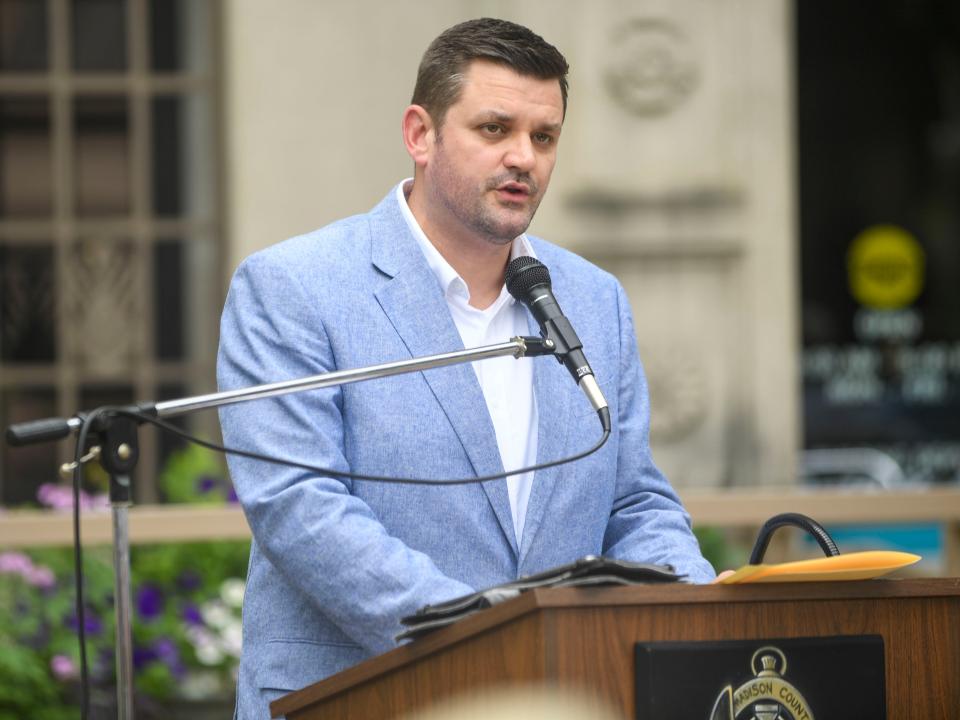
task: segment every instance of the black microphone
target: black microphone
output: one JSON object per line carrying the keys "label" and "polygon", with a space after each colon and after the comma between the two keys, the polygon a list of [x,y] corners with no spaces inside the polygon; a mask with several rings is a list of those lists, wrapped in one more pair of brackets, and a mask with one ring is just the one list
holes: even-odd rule
{"label": "black microphone", "polygon": [[508,264],[505,275],[506,287],[513,297],[526,305],[540,326],[542,336],[556,346],[555,354],[559,362],[563,363],[597,412],[605,429],[609,430],[609,410],[592,370],[582,350],[582,344],[568,319],[564,315],[553,294],[549,269],[535,258],[528,256],[519,256]]}

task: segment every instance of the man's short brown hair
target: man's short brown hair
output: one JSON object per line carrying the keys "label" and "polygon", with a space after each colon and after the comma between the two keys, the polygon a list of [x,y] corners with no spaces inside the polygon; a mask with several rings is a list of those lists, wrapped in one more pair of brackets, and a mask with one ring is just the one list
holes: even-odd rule
{"label": "man's short brown hair", "polygon": [[464,22],[447,29],[433,41],[424,54],[419,67],[412,103],[424,107],[438,127],[442,126],[447,110],[458,100],[468,65],[475,60],[487,60],[505,65],[519,74],[546,80],[557,79],[561,90],[564,114],[566,110],[568,83],[566,77],[569,67],[563,55],[553,46],[524,26],[500,19],[482,18]]}

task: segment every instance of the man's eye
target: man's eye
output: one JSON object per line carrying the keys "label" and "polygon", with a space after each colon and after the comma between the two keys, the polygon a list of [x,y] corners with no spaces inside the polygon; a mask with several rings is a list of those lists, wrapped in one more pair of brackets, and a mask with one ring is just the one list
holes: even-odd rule
{"label": "man's eye", "polygon": [[497,124],[487,124],[482,127],[483,131],[488,134],[495,135],[502,134],[504,131],[503,127]]}
{"label": "man's eye", "polygon": [[554,137],[546,133],[537,133],[532,137],[536,143],[546,145],[552,143]]}

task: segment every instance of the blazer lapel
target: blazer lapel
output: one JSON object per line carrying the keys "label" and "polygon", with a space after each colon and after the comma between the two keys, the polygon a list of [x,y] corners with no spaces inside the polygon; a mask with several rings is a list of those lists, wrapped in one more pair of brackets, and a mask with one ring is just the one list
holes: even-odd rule
{"label": "blazer lapel", "polygon": [[[464,348],[437,281],[398,209],[391,194],[371,215],[372,263],[393,278],[373,293],[413,358]],[[503,468],[494,430],[476,375],[469,363],[424,371],[423,376],[454,430],[477,476],[502,472]],[[518,552],[511,510],[504,479],[481,483],[500,525],[514,553]]]}

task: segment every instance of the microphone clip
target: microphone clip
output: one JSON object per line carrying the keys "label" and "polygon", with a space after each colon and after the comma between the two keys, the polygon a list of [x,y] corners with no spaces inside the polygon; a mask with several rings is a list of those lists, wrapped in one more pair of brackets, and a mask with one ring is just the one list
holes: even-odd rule
{"label": "microphone clip", "polygon": [[517,357],[532,357],[556,354],[557,350],[556,344],[552,339],[548,338],[533,336],[518,336],[510,339],[518,344],[518,350]]}
{"label": "microphone clip", "polygon": [[574,351],[581,350],[583,345],[568,319],[563,314],[547,319],[542,325],[545,340],[553,345],[554,349],[553,353],[558,356],[558,361],[563,362],[567,355]]}

